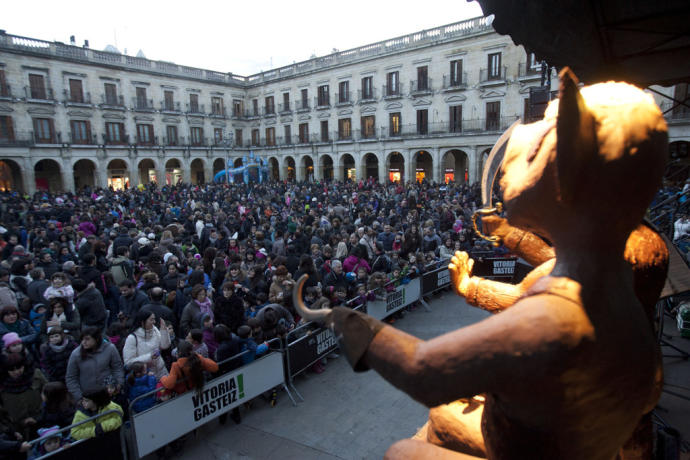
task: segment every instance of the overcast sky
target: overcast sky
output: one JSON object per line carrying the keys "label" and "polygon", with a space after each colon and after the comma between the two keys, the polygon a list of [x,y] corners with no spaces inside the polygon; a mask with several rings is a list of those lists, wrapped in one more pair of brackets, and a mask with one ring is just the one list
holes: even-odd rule
{"label": "overcast sky", "polygon": [[469,3],[464,0],[438,0],[391,2],[380,2],[373,0],[353,0],[337,2],[310,0],[283,1],[241,0],[228,1],[190,0],[118,0],[101,7],[101,1],[53,0],[4,2],[0,27],[10,34],[68,43],[70,35],[75,35],[79,46],[88,38],[91,48],[102,50],[110,43],[130,55],[136,55],[140,48],[148,58],[225,72],[246,75],[308,59],[314,54],[320,56],[331,53],[333,49],[343,50],[482,15],[481,8],[476,2]]}

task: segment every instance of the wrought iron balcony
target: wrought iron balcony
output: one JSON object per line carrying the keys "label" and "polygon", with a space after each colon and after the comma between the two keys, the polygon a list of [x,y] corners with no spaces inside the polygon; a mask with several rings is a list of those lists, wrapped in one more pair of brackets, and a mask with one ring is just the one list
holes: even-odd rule
{"label": "wrought iron balcony", "polygon": [[343,131],[338,131],[337,134],[337,141],[352,141],[353,139],[352,130],[345,130]]}
{"label": "wrought iron balcony", "polygon": [[34,144],[58,144],[62,143],[62,135],[60,131],[51,133],[50,136],[45,136],[45,134],[38,133],[32,130],[31,135]]}
{"label": "wrought iron balcony", "polygon": [[181,113],[181,103],[178,101],[162,101],[161,104],[161,112],[173,113],[177,113],[177,114]]}
{"label": "wrought iron balcony", "polygon": [[542,70],[541,64],[535,64],[530,66],[528,62],[523,62],[518,64],[518,77],[521,79],[540,79]]}
{"label": "wrought iron balcony", "polygon": [[201,115],[201,116],[205,115],[205,108],[204,104],[193,104],[187,103],[186,106],[186,112],[189,114],[197,115]]}
{"label": "wrought iron balcony", "polygon": [[351,94],[349,91],[341,93],[337,93],[335,94],[336,106],[345,106],[352,105]]}
{"label": "wrought iron balcony", "polygon": [[129,143],[129,135],[124,135],[116,137],[112,137],[110,136],[106,133],[105,132],[102,136],[103,138],[104,144],[109,145],[128,145]]}
{"label": "wrought iron balcony", "polygon": [[263,116],[272,117],[276,115],[275,108],[275,106],[274,105],[270,105],[268,106],[264,106],[262,109]]}
{"label": "wrought iron balcony", "polygon": [[153,99],[149,99],[133,97],[132,100],[132,104],[133,110],[137,111],[152,112],[154,111]]}
{"label": "wrought iron balcony", "polygon": [[308,99],[303,99],[297,102],[296,101],[296,106],[295,108],[297,113],[306,112],[311,110]]}
{"label": "wrought iron balcony", "polygon": [[371,88],[367,91],[362,90],[358,90],[358,101],[360,104],[377,102],[378,98],[376,88]]}
{"label": "wrought iron balcony", "polygon": [[136,144],[139,146],[151,146],[158,145],[158,137],[156,136],[138,136],[137,134],[136,139]]}
{"label": "wrought iron balcony", "polygon": [[331,104],[330,103],[330,98],[328,95],[324,97],[314,97],[314,103],[315,107],[317,110],[330,108]]}
{"label": "wrought iron balcony", "polygon": [[467,72],[463,72],[457,75],[443,75],[443,90],[446,91],[463,90],[467,88]]}
{"label": "wrought iron balcony", "polygon": [[283,103],[279,104],[279,110],[278,110],[280,114],[287,114],[292,112],[289,101],[288,103]]}
{"label": "wrought iron balcony", "polygon": [[503,66],[496,70],[484,68],[480,70],[480,78],[479,80],[480,84],[488,85],[489,84],[504,84],[506,80],[507,72],[507,66]]}
{"label": "wrought iron balcony", "polygon": [[402,87],[402,83],[398,83],[400,84],[390,86],[386,85],[383,85],[383,99],[394,99],[402,97],[403,92]]}
{"label": "wrought iron balcony", "polygon": [[179,136],[172,137],[164,136],[162,139],[162,145],[169,146],[175,146],[184,145],[184,138]]}
{"label": "wrought iron balcony", "polygon": [[124,98],[122,95],[112,96],[109,97],[105,94],[101,94],[101,103],[99,107],[109,109],[116,109],[123,110],[125,109]]}
{"label": "wrought iron balcony", "polygon": [[428,78],[423,80],[414,80],[410,82],[410,94],[414,96],[415,95],[424,95],[432,93],[432,78]]}
{"label": "wrought iron balcony", "polygon": [[216,106],[212,106],[211,111],[212,112],[208,115],[211,117],[218,118],[225,118],[226,116],[226,111],[224,106],[220,106],[220,107]]}
{"label": "wrought iron balcony", "polygon": [[0,147],[12,147],[29,146],[34,143],[33,133],[29,131],[10,131],[4,133],[0,131]]}
{"label": "wrought iron balcony", "polygon": [[0,98],[12,98],[12,94],[11,87],[9,84],[1,84],[0,87]]}
{"label": "wrought iron balcony", "polygon": [[85,137],[78,133],[70,132],[70,143],[78,145],[95,145],[97,142],[97,136],[93,133],[86,133]]}
{"label": "wrought iron balcony", "polygon": [[52,87],[42,88],[32,88],[29,86],[25,86],[24,88],[27,101],[32,102],[55,103],[54,94]]}
{"label": "wrought iron balcony", "polygon": [[65,89],[63,92],[64,96],[64,102],[65,106],[87,106],[91,105],[91,96],[89,92],[85,93],[72,93],[68,90]]}

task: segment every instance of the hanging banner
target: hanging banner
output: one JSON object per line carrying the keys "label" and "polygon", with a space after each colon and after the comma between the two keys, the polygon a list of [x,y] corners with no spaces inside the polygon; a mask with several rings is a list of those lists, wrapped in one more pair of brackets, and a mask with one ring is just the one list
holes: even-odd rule
{"label": "hanging banner", "polygon": [[217,417],[275,387],[284,383],[284,371],[282,354],[275,351],[241,368],[207,382],[200,393],[193,389],[166,402],[154,406],[150,409],[132,416],[132,422],[136,438],[136,446],[139,459]]}
{"label": "hanging banner", "polygon": [[385,300],[376,300],[367,302],[367,313],[374,318],[381,320],[387,317],[418,300],[419,300],[421,288],[420,278],[415,278],[408,283],[397,287],[395,291],[387,293]]}

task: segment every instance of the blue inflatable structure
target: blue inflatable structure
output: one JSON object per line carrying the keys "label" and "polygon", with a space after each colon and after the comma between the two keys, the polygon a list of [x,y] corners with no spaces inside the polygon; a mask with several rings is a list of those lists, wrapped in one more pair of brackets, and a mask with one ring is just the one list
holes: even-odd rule
{"label": "blue inflatable structure", "polygon": [[231,182],[237,182],[242,181],[247,185],[251,180],[260,183],[268,179],[268,168],[266,160],[259,157],[255,157],[251,150],[248,157],[243,157],[243,165],[238,167],[234,167],[228,162],[226,170],[222,170],[214,176],[214,182],[219,183],[227,182],[226,174],[230,174]]}

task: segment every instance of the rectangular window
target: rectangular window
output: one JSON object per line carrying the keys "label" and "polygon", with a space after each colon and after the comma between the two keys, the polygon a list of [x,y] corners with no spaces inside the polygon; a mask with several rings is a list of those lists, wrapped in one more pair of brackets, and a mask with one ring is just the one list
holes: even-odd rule
{"label": "rectangular window", "polygon": [[266,136],[266,145],[269,146],[274,146],[276,145],[275,134],[275,127],[268,127],[265,132]]}
{"label": "rectangular window", "polygon": [[239,118],[243,116],[243,100],[233,99],[233,117]]}
{"label": "rectangular window", "polygon": [[235,129],[235,135],[234,142],[235,146],[242,146],[243,142],[243,133],[242,129]]}
{"label": "rectangular window", "polygon": [[328,120],[322,120],[320,123],[320,129],[321,141],[323,142],[327,142],[329,141],[328,124],[329,126]]}
{"label": "rectangular window", "polygon": [[289,125],[284,125],[284,143],[290,145],[288,144],[292,144],[291,131],[291,126]]}
{"label": "rectangular window", "polygon": [[327,85],[323,85],[318,87],[318,95],[317,97],[318,101],[318,106],[328,106],[330,105],[329,96],[329,86]]}
{"label": "rectangular window", "polygon": [[454,133],[458,133],[462,131],[462,105],[455,106],[449,106],[449,132]]}
{"label": "rectangular window", "polygon": [[47,99],[46,94],[46,90],[44,76],[39,74],[29,74],[29,78],[31,97],[33,99]]}
{"label": "rectangular window", "polygon": [[147,124],[137,124],[137,143],[141,145],[153,145],[154,141],[153,130],[153,125]]}
{"label": "rectangular window", "polygon": [[373,99],[373,77],[370,76],[362,78],[361,82],[362,100],[368,100]]}
{"label": "rectangular window", "polygon": [[4,69],[0,69],[0,97],[9,97],[9,88],[6,82],[5,74]]}
{"label": "rectangular window", "polygon": [[[689,98],[690,92],[688,87],[688,83],[677,83],[674,88],[674,97],[675,101],[680,101],[685,104],[689,104]],[[672,118],[685,118],[690,116],[690,109],[686,105],[680,104],[676,102],[672,102]]]}
{"label": "rectangular window", "polygon": [[174,95],[173,91],[168,90],[164,90],[164,109],[168,111],[173,111],[174,109]]}
{"label": "rectangular window", "polygon": [[309,108],[308,99],[308,88],[307,90],[306,88],[301,90],[301,108],[303,109],[307,109]]}
{"label": "rectangular window", "polygon": [[136,94],[137,108],[146,108],[148,107],[147,94],[146,88],[141,87],[137,87],[136,90]]}
{"label": "rectangular window", "polygon": [[115,122],[108,122],[105,123],[107,143],[114,143],[118,144],[121,143],[125,143],[125,137],[124,124]]}
{"label": "rectangular window", "polygon": [[199,113],[199,95],[192,92],[189,96],[189,112],[192,113]]}
{"label": "rectangular window", "polygon": [[338,102],[341,103],[346,103],[350,101],[349,88],[349,81],[344,81],[339,83],[339,87]]}
{"label": "rectangular window", "polygon": [[361,117],[361,133],[363,138],[371,138],[375,137],[375,116],[371,115],[372,116],[365,116]]}
{"label": "rectangular window", "polygon": [[90,132],[90,123],[87,121],[72,120],[70,123],[72,138],[72,143],[77,144],[90,144],[91,139]]}
{"label": "rectangular window", "polygon": [[450,86],[458,86],[462,84],[462,60],[455,60],[450,62]]}
{"label": "rectangular window", "polygon": [[110,105],[118,105],[117,88],[116,84],[108,83],[104,83],[105,99],[105,104]]}
{"label": "rectangular window", "polygon": [[166,128],[167,145],[173,146],[178,145],[178,133],[177,126],[171,125],[167,125]]}
{"label": "rectangular window", "polygon": [[223,98],[221,97],[212,97],[211,100],[212,115],[220,116],[224,116],[225,114],[224,109]]}
{"label": "rectangular window", "polygon": [[417,133],[422,135],[428,134],[428,109],[423,109],[421,110],[417,110]]}
{"label": "rectangular window", "polygon": [[500,111],[500,101],[493,102],[486,102],[486,131],[495,131],[499,129]]}
{"label": "rectangular window", "polygon": [[389,113],[389,132],[390,136],[399,136],[401,133],[401,113],[399,112]]}
{"label": "rectangular window", "polygon": [[290,109],[290,93],[283,93],[283,105],[282,110],[285,111],[289,111]]}
{"label": "rectangular window", "polygon": [[252,145],[255,146],[259,146],[260,144],[260,134],[259,129],[252,129],[251,133],[252,141]]}
{"label": "rectangular window", "polygon": [[309,139],[309,124],[307,123],[301,123],[299,126],[299,139],[300,143],[308,143]]}
{"label": "rectangular window", "polygon": [[80,103],[84,103],[84,97],[83,92],[82,81],[78,79],[69,79],[70,96],[69,99],[70,102]]}
{"label": "rectangular window", "polygon": [[399,95],[399,71],[394,71],[396,72],[391,72],[387,74],[387,88],[386,95],[389,96]]}
{"label": "rectangular window", "polygon": [[12,118],[9,116],[0,116],[0,141],[5,142],[10,142],[14,141],[14,134]]}
{"label": "rectangular window", "polygon": [[417,91],[424,91],[428,90],[429,85],[428,84],[428,66],[417,67]]}
{"label": "rectangular window", "polygon": [[55,143],[54,128],[53,119],[41,118],[37,118],[33,120],[35,141],[38,143]]}
{"label": "rectangular window", "polygon": [[265,97],[265,105],[266,115],[270,115],[275,113],[274,98],[273,96],[269,96]]}
{"label": "rectangular window", "polygon": [[527,66],[531,73],[535,73],[540,70],[540,64],[536,57],[535,53],[529,53],[528,56]]}
{"label": "rectangular window", "polygon": [[253,115],[255,116],[259,116],[259,112],[258,99],[253,99],[252,101]]}
{"label": "rectangular window", "polygon": [[347,140],[351,139],[351,118],[344,118],[338,120],[338,136],[339,140]]}
{"label": "rectangular window", "polygon": [[190,131],[191,139],[190,138],[191,144],[191,145],[196,146],[200,146],[204,144],[204,139],[203,128],[201,127],[192,127]]}
{"label": "rectangular window", "polygon": [[215,145],[218,145],[222,144],[223,140],[223,129],[221,128],[214,128],[214,141]]}
{"label": "rectangular window", "polygon": [[498,53],[493,53],[488,55],[488,79],[501,79],[501,52]]}

